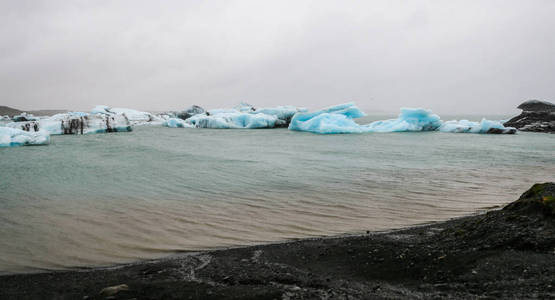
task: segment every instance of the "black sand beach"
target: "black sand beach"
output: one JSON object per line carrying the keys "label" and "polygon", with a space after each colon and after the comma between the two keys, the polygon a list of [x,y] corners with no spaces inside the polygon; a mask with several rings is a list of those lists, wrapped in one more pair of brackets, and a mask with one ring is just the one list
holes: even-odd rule
{"label": "black sand beach", "polygon": [[312,239],[277,244],[185,254],[164,259],[102,269],[1,276],[0,281],[0,299],[308,299],[491,298],[555,298],[555,183],[536,184],[518,200],[499,210],[440,223],[396,231],[330,238]]}

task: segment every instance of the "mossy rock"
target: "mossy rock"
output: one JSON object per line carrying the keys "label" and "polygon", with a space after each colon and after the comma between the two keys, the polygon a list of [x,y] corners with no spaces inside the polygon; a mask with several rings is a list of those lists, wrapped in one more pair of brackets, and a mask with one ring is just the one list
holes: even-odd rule
{"label": "mossy rock", "polygon": [[555,183],[551,182],[546,183],[542,183],[534,184],[531,188],[521,195],[521,197],[516,201],[506,206],[504,210],[516,211],[514,210],[523,211],[541,211],[547,214],[551,215],[555,215]]}

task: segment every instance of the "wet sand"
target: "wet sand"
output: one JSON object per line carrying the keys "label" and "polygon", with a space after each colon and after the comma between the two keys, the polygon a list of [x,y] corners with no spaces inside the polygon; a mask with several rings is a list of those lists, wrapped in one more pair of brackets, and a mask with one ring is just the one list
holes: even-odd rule
{"label": "wet sand", "polygon": [[0,276],[0,299],[321,299],[478,298],[555,298],[555,183],[534,185],[517,201],[500,210],[435,224],[387,232],[306,240],[241,248],[181,254],[167,258],[109,268]]}

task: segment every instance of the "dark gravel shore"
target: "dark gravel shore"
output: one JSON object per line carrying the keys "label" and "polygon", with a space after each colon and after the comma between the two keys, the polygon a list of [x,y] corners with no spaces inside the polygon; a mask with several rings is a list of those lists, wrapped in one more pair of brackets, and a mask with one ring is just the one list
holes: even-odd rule
{"label": "dark gravel shore", "polygon": [[364,235],[306,240],[277,244],[186,254],[170,258],[105,269],[0,276],[0,299],[7,299],[273,299],[359,299],[386,298],[390,299],[409,298],[501,298],[506,299],[555,298],[555,183],[536,184],[517,201],[500,210],[431,225],[383,233],[369,233]]}

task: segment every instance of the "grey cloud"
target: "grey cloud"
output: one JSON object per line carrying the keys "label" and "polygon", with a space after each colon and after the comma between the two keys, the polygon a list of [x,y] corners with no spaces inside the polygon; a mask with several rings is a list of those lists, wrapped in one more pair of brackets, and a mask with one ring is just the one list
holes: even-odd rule
{"label": "grey cloud", "polygon": [[529,98],[554,99],[555,53],[555,2],[549,1],[3,1],[0,7],[0,103],[18,108],[63,108],[87,110],[97,104],[152,110],[180,109],[192,104],[214,107],[230,107],[243,100],[259,106],[289,104],[314,108],[354,100],[365,110],[395,111],[402,106],[431,108],[439,113],[510,113],[518,103]]}

